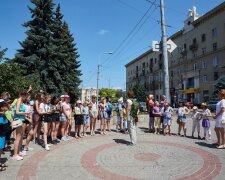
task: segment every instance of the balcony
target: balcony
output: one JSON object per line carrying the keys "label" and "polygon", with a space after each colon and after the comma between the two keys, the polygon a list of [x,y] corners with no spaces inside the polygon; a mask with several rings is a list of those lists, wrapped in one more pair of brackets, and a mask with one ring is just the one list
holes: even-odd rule
{"label": "balcony", "polygon": [[197,43],[193,43],[193,44],[189,46],[189,49],[192,51],[196,51],[198,48],[198,44]]}

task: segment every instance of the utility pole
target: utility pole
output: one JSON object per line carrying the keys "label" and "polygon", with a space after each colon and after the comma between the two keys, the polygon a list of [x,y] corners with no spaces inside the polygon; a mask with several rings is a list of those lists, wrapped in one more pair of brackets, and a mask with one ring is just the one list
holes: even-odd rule
{"label": "utility pole", "polygon": [[164,0],[160,0],[160,5],[161,21],[162,38],[162,49],[164,66],[163,67],[164,83],[164,93],[166,97],[167,102],[169,103],[171,102],[170,100],[170,96],[169,79],[169,75],[168,64],[168,60],[167,43],[167,39],[165,29],[165,22],[164,5]]}
{"label": "utility pole", "polygon": [[97,98],[96,97],[97,101],[98,102],[96,102],[98,106],[99,94],[99,82],[100,68],[100,64],[98,64],[97,67],[97,88],[96,92],[97,96],[96,94]]}

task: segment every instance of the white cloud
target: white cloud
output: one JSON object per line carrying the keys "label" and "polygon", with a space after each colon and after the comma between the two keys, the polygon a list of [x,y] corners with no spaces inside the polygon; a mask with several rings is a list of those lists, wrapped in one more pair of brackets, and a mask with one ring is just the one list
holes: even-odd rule
{"label": "white cloud", "polygon": [[104,35],[108,33],[109,33],[109,31],[104,29],[101,29],[100,32],[99,30],[97,34],[100,35]]}

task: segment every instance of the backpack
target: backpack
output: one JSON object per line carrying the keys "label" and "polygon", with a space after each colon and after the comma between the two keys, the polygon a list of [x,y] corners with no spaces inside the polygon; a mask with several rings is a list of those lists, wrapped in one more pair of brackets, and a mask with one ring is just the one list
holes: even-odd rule
{"label": "backpack", "polygon": [[136,119],[137,115],[139,109],[139,105],[136,99],[134,99],[133,98],[132,103],[130,114],[134,119],[135,117]]}

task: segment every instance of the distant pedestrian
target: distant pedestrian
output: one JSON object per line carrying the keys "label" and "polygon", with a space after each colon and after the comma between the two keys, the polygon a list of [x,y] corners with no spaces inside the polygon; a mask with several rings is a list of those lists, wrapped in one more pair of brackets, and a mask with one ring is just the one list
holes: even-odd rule
{"label": "distant pedestrian", "polygon": [[186,107],[184,102],[180,102],[180,107],[178,109],[178,122],[179,120],[178,124],[179,128],[178,126],[178,135],[182,135],[180,134],[182,129],[183,129],[184,135],[184,137],[186,137],[186,133],[187,131],[186,126],[187,120],[187,116],[190,112],[190,110]]}
{"label": "distant pedestrian", "polygon": [[161,119],[161,113],[159,105],[159,103],[160,102],[156,101],[154,107],[153,108],[154,122],[155,134],[160,134]]}
{"label": "distant pedestrian", "polygon": [[101,135],[106,135],[106,121],[108,114],[107,114],[106,99],[107,98],[103,97],[102,96],[101,101],[99,105],[100,119],[101,122],[100,127],[100,131]]}
{"label": "distant pedestrian", "polygon": [[164,120],[163,124],[164,126],[164,136],[166,136],[167,132],[167,127],[168,129],[168,133],[170,137],[171,135],[171,126],[172,122],[173,110],[169,103],[165,103],[165,105],[163,109],[162,107],[161,113],[163,114]]}
{"label": "distant pedestrian", "polygon": [[154,132],[154,128],[155,130],[154,125],[154,116],[153,112],[154,102],[154,97],[151,93],[148,98],[149,99],[148,102],[148,106],[149,120],[149,132]]}
{"label": "distant pedestrian", "polygon": [[113,111],[111,99],[110,97],[107,97],[106,100],[107,101],[106,106],[106,111],[107,115],[106,120],[107,129],[110,133],[111,131],[111,126],[110,128],[112,116],[112,111]]}
{"label": "distant pedestrian", "polygon": [[210,119],[208,118],[212,117],[211,112],[208,108],[208,107],[206,103],[202,103],[201,106],[203,111],[202,114],[202,126],[204,129],[204,135],[203,139],[206,139],[208,135],[208,139],[211,140],[211,130],[210,126],[211,128]]}
{"label": "distant pedestrian", "polygon": [[91,111],[91,116],[90,129],[90,133],[91,135],[95,135],[96,122],[98,115],[98,109],[96,100],[96,96],[94,95],[93,94],[91,101],[91,108],[92,106]]}
{"label": "distant pedestrian", "polygon": [[116,129],[118,133],[119,129],[121,130],[119,131],[123,131],[123,119],[124,121],[123,117],[124,119],[123,113],[124,115],[123,110],[123,98],[120,98],[118,101],[118,103],[116,107],[117,120]]}
{"label": "distant pedestrian", "polygon": [[224,129],[225,125],[223,123],[225,119],[225,89],[221,89],[218,94],[220,101],[217,103],[216,108],[216,113],[214,117],[212,118],[216,119],[215,130],[217,137],[217,143],[215,143],[218,149],[222,149],[225,148],[225,131]]}
{"label": "distant pedestrian", "polygon": [[127,94],[127,98],[126,109],[126,115],[128,123],[128,129],[130,136],[131,141],[130,145],[132,146],[136,144],[137,140],[137,136],[136,123],[138,120],[138,115],[139,111],[138,104],[137,100],[135,99],[135,95],[133,91],[130,90]]}
{"label": "distant pedestrian", "polygon": [[82,138],[81,133],[81,127],[83,124],[83,108],[82,104],[80,100],[77,100],[76,104],[74,108],[74,112],[75,128],[75,138]]}
{"label": "distant pedestrian", "polygon": [[87,136],[86,132],[90,125],[90,120],[89,109],[88,102],[84,102],[83,105],[83,110],[82,108],[83,114],[83,136]]}
{"label": "distant pedestrian", "polygon": [[200,134],[200,123],[202,116],[200,112],[198,111],[198,107],[196,106],[195,105],[192,109],[193,111],[191,116],[193,121],[192,128],[192,138],[194,138],[194,134],[197,126],[198,138],[199,139],[201,139]]}

